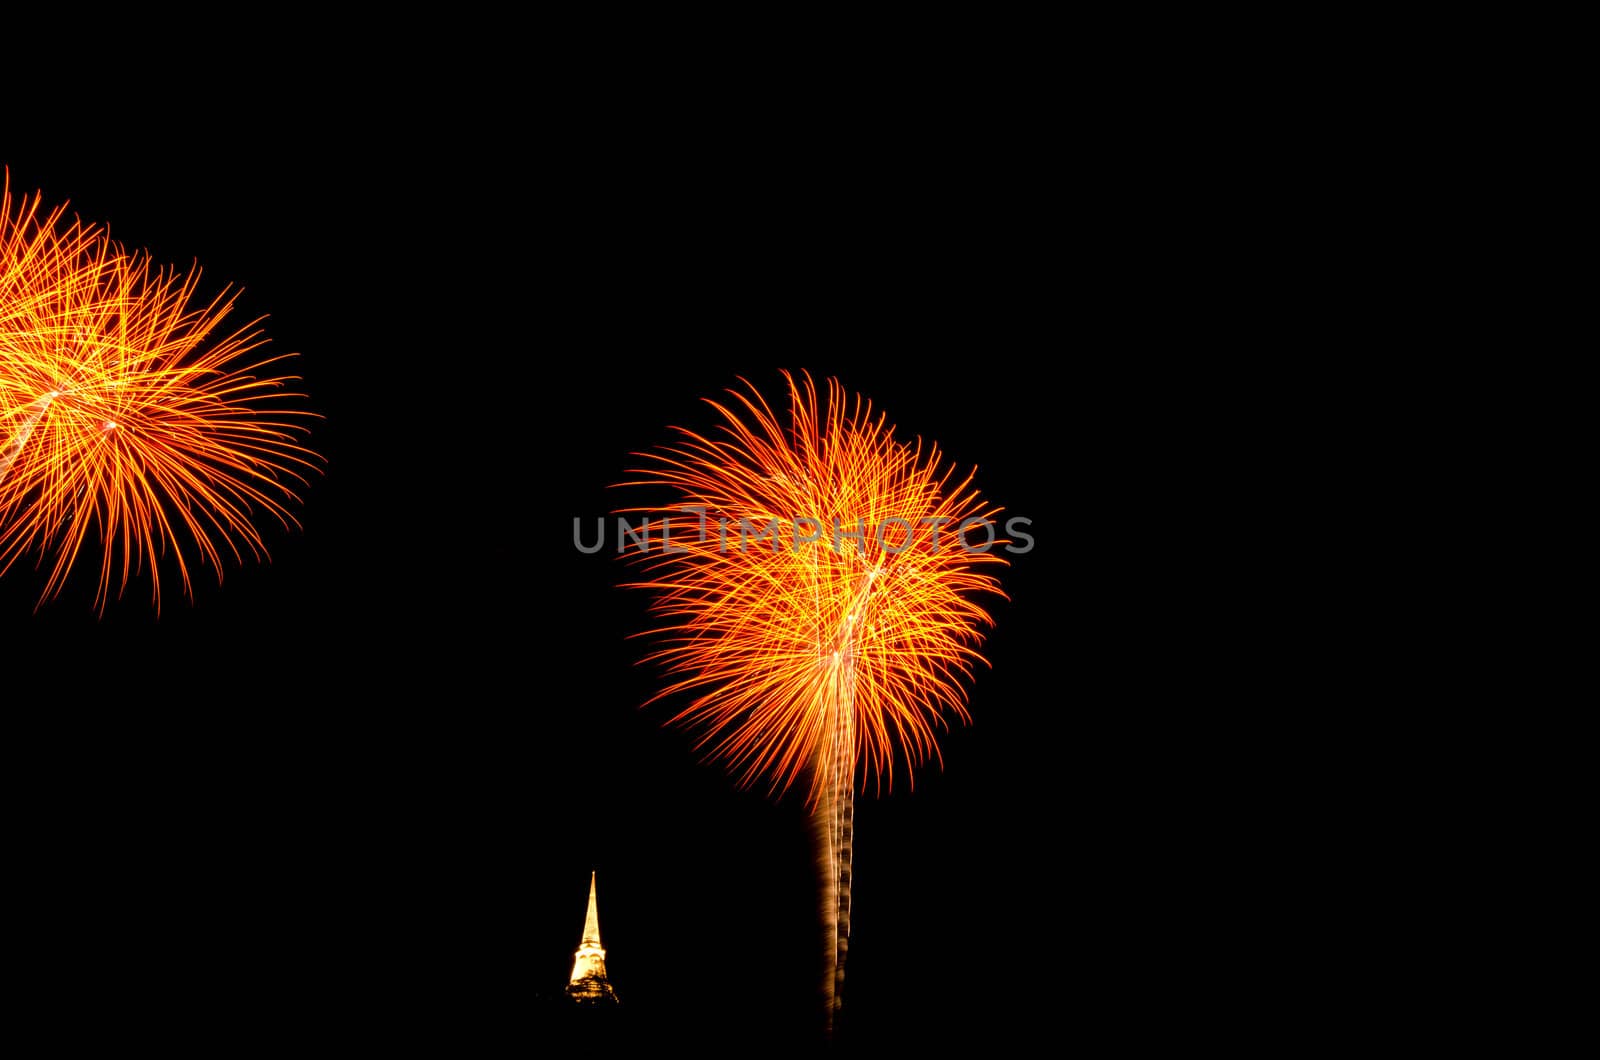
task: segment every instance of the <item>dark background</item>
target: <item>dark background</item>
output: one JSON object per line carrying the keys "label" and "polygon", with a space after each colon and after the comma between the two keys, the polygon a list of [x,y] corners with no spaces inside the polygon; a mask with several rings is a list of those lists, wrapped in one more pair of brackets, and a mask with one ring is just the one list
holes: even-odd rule
{"label": "dark background", "polygon": [[30,1004],[161,1038],[216,1034],[481,1045],[536,1042],[578,942],[590,869],[597,869],[610,973],[635,1026],[669,1038],[786,1044],[814,1033],[819,943],[809,838],[801,802],[739,792],[642,704],[658,685],[627,636],[646,627],[644,596],[617,588],[624,566],[572,548],[572,520],[609,513],[632,452],[667,440],[669,425],[711,426],[705,398],[745,377],[775,395],[781,366],[834,377],[887,411],[903,437],[934,438],[996,504],[1033,521],[1036,551],[1014,559],[970,704],[975,723],[943,740],[944,769],[859,807],[847,1039],[864,1044],[990,1039],[1119,1026],[1185,958],[1170,945],[1199,862],[1149,759],[1184,739],[1138,691],[1152,677],[1109,649],[1144,604],[1139,578],[1116,610],[1075,615],[1075,580],[1118,581],[1124,564],[1075,539],[1081,497],[1095,491],[1099,526],[1149,533],[1104,505],[1108,461],[1142,445],[1134,367],[1105,369],[1130,344],[1094,300],[1113,281],[1077,263],[1050,153],[1024,118],[945,106],[825,128],[640,105],[607,114],[411,107],[404,98],[355,115],[352,101],[240,115],[224,126],[89,140],[0,139],[14,194],[37,190],[162,261],[204,266],[207,290],[242,284],[241,318],[266,314],[275,349],[298,351],[327,473],[305,491],[302,532],[267,531],[273,563],[228,569],[223,589],[201,579],[192,607],[173,588],[156,620],[142,579],[96,619],[86,578],[34,613],[41,577],[21,566],[0,581],[8,741],[20,788],[10,870],[31,938]]}

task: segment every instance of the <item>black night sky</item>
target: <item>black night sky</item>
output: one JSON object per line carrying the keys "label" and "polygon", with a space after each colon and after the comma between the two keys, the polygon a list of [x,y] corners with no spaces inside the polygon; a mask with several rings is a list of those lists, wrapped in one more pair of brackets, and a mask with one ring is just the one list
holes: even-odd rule
{"label": "black night sky", "polygon": [[202,580],[193,606],[172,591],[156,621],[142,580],[96,620],[84,577],[34,614],[40,576],[21,566],[0,581],[7,729],[22,801],[8,861],[35,947],[22,1002],[73,1027],[115,1025],[135,1041],[411,1042],[474,1049],[539,1047],[543,1000],[561,992],[578,939],[590,869],[597,869],[610,975],[633,1019],[658,1038],[783,1047],[814,1033],[819,946],[809,837],[800,801],[739,792],[643,703],[658,685],[628,635],[646,627],[646,598],[618,588],[625,565],[573,549],[571,521],[610,513],[631,452],[667,441],[669,425],[712,426],[707,398],[745,377],[775,395],[781,366],[837,378],[888,412],[903,438],[933,438],[1007,513],[1031,518],[1036,550],[1013,561],[969,705],[976,722],[944,739],[944,770],[858,808],[848,1038],[862,1045],[1054,1034],[1128,1004],[1152,902],[1169,881],[1117,867],[1154,840],[1120,828],[1141,800],[1132,728],[1073,691],[1081,655],[1101,652],[1118,619],[1074,620],[1072,578],[1045,575],[1099,562],[1069,543],[1086,480],[1112,447],[1100,349],[1068,349],[1063,226],[1037,141],[1000,119],[954,114],[832,132],[639,108],[613,113],[423,110],[420,95],[366,111],[350,100],[240,115],[220,125],[63,143],[0,138],[14,193],[37,190],[162,261],[205,268],[204,290],[243,285],[242,317],[266,314],[274,349],[297,351],[328,470],[304,496],[302,533],[267,528],[273,563],[228,568],[224,587]]}

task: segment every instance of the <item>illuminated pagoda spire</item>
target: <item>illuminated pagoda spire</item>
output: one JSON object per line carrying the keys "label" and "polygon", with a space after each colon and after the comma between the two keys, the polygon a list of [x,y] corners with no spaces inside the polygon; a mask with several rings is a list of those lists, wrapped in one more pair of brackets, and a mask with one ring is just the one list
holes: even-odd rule
{"label": "illuminated pagoda spire", "polygon": [[567,990],[568,996],[580,1003],[616,1003],[618,999],[606,976],[605,963],[605,951],[601,944],[597,909],[595,873],[592,872],[588,904],[582,940],[575,954],[574,964]]}

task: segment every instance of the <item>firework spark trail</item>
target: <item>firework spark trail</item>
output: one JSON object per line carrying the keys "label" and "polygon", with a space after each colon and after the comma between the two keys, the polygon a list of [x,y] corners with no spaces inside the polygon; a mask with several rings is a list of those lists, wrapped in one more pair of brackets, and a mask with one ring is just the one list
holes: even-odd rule
{"label": "firework spark trail", "polygon": [[192,598],[191,561],[213,568],[221,582],[225,556],[266,558],[265,544],[253,521],[266,513],[285,526],[298,526],[288,507],[321,458],[299,443],[311,414],[295,407],[294,376],[275,374],[282,356],[254,360],[264,342],[253,321],[229,332],[222,327],[238,296],[225,291],[206,304],[196,298],[200,275],[156,268],[146,255],[126,252],[99,230],[78,223],[62,226],[63,208],[41,216],[38,196],[12,205],[8,177],[0,198],[0,440],[0,576],[27,554],[48,570],[40,604],[60,592],[70,571],[88,551],[98,551],[97,611],[103,611],[115,581],[119,597],[134,574],[149,569],[153,606],[160,608],[162,556],[174,562],[186,597]]}
{"label": "firework spark trail", "polygon": [[729,768],[743,786],[763,782],[774,795],[803,782],[818,838],[828,962],[824,983],[830,1032],[840,1005],[850,923],[854,796],[857,779],[892,788],[897,762],[904,775],[939,755],[937,730],[968,719],[964,698],[989,616],[972,597],[1001,591],[985,565],[1006,562],[991,550],[964,547],[963,520],[989,520],[999,513],[943,463],[937,447],[899,443],[883,415],[830,380],[824,398],[809,377],[786,376],[790,409],[786,423],[756,391],[731,391],[731,402],[708,402],[725,420],[715,438],[679,428],[680,442],[652,454],[636,485],[669,487],[677,504],[623,510],[655,521],[635,555],[646,576],[632,585],[653,592],[660,645],[651,655],[673,678],[651,702],[670,696],[693,696],[670,720],[700,730],[696,748]]}
{"label": "firework spark trail", "polygon": [[853,878],[853,817],[854,807],[853,756],[854,684],[853,666],[843,673],[833,702],[836,715],[832,751],[836,762],[828,790],[823,814],[828,824],[828,840],[823,856],[825,941],[832,949],[824,954],[832,981],[824,983],[827,1029],[831,1033],[843,1000],[843,988],[850,929],[850,907]]}

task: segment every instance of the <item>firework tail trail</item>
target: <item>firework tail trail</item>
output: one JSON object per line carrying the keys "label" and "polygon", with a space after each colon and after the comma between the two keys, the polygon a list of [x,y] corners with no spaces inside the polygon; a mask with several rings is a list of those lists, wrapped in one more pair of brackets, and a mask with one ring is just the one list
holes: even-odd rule
{"label": "firework tail trail", "polygon": [[[824,945],[825,1033],[832,1038],[842,1008],[849,941],[853,863],[853,822],[856,757],[855,706],[857,614],[862,613],[873,588],[872,578],[863,579],[837,638],[837,647],[820,636],[816,645],[819,658],[831,656],[831,675],[823,684],[824,712],[832,717],[830,742],[825,752],[827,782],[823,797],[814,812],[819,845],[819,859]],[[820,595],[819,569],[813,552],[812,571],[814,598]]]}
{"label": "firework tail trail", "polygon": [[847,658],[843,665],[843,679],[836,690],[830,776],[824,800],[815,813],[816,831],[819,837],[819,868],[822,881],[822,907],[825,953],[824,989],[826,1030],[831,1037],[843,1002],[843,990],[850,930],[851,891],[853,866],[854,750],[854,666]]}

